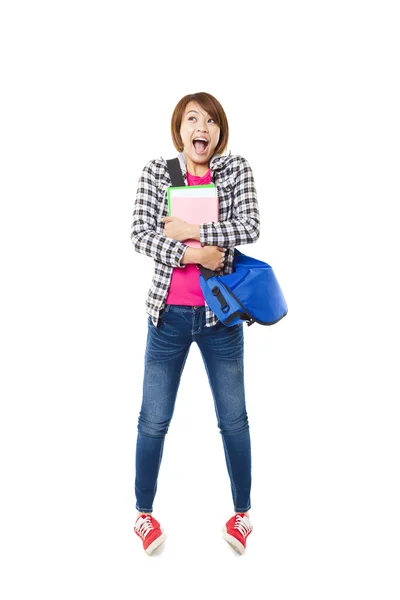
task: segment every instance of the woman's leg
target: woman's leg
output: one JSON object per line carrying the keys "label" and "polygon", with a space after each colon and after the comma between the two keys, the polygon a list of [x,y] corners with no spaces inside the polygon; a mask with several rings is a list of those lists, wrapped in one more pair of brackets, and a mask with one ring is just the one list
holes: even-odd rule
{"label": "woman's leg", "polygon": [[247,513],[251,507],[250,495],[251,483],[251,453],[250,434],[245,399],[244,376],[244,346],[243,323],[229,328],[219,322],[213,327],[208,328],[203,327],[201,331],[195,338],[200,350],[207,373],[213,396],[218,425],[222,437],[227,467],[230,479],[234,509],[236,513]]}
{"label": "woman's leg", "polygon": [[149,317],[148,322],[148,334],[146,347],[142,402],[138,422],[138,430],[136,450],[136,473],[135,482],[136,508],[139,512],[151,513],[153,509],[153,503],[157,488],[157,482],[163,451],[164,441],[172,418],[181,376],[188,354],[192,340],[187,331],[185,320],[175,316],[173,320],[168,320],[168,309],[160,320],[159,325],[156,329]]}

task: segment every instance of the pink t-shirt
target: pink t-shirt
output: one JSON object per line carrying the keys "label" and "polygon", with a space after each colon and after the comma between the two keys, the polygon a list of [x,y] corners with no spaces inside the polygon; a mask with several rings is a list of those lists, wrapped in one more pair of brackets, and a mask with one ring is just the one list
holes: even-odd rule
{"label": "pink t-shirt", "polygon": [[[204,296],[201,289],[199,280],[200,276],[200,271],[195,264],[187,264],[184,268],[174,267],[172,275],[168,295],[166,300],[166,304],[197,306],[205,306]],[[188,185],[205,185],[211,183],[211,169],[202,177],[193,175],[187,172],[187,177]]]}

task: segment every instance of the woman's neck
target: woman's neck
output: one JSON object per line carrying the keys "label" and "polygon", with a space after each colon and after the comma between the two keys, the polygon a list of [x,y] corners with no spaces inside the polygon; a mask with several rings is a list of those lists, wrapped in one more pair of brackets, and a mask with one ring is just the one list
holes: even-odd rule
{"label": "woman's neck", "polygon": [[193,162],[189,157],[186,157],[186,168],[188,172],[192,175],[199,176],[197,177],[202,177],[208,172],[209,168],[210,168],[208,163],[202,164]]}

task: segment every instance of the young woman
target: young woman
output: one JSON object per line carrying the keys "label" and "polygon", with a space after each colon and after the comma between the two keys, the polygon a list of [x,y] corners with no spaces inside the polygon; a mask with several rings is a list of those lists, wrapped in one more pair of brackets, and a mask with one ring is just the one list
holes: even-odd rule
{"label": "young woman", "polygon": [[[223,528],[223,536],[239,553],[243,553],[252,527],[249,517],[251,478],[251,445],[245,398],[243,359],[243,323],[230,327],[223,325],[206,304],[200,286],[198,264],[222,274],[232,273],[235,246],[256,242],[260,232],[259,213],[254,180],[251,168],[244,157],[225,153],[228,142],[228,123],[223,107],[212,95],[203,92],[185,96],[178,103],[173,113],[171,124],[172,137],[186,185],[200,185],[212,183],[216,186],[219,203],[219,221],[208,223],[188,223],[176,217],[167,217],[167,189],[171,183],[166,161],[162,158],[147,162],[140,177],[134,209],[131,237],[135,250],[154,259],[154,276],[146,300],[148,324],[142,403],[138,421],[135,486],[137,517],[134,530],[142,540],[145,551],[150,554],[167,538],[160,524],[152,515],[164,442],[172,417],[181,376],[192,341],[198,344],[207,373],[213,397],[231,485],[234,513]],[[201,248],[195,248],[184,245],[187,239],[200,240]]]}

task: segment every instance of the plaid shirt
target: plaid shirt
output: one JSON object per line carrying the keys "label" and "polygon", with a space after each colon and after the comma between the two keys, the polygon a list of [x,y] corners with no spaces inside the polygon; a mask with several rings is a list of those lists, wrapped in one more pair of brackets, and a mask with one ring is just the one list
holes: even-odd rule
{"label": "plaid shirt", "polygon": [[[145,301],[146,310],[156,328],[158,324],[159,316],[165,305],[174,268],[186,268],[180,262],[187,247],[184,243],[165,236],[163,218],[168,215],[167,188],[172,185],[165,159],[161,158],[150,161],[146,164],[139,179],[131,229],[131,240],[136,251],[154,259],[154,272],[151,285]],[[226,249],[224,268],[218,274],[225,275],[233,273],[234,246],[256,242],[260,234],[260,225],[256,189],[251,167],[245,158],[230,153],[226,155],[214,155],[210,160],[211,178],[212,182],[216,187],[219,200],[219,221],[215,222],[200,224],[200,244],[205,245],[217,245]],[[210,327],[218,323],[218,318],[206,304],[206,326]],[[185,184],[187,185],[185,156],[183,152],[178,155]]]}

